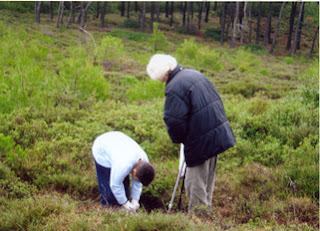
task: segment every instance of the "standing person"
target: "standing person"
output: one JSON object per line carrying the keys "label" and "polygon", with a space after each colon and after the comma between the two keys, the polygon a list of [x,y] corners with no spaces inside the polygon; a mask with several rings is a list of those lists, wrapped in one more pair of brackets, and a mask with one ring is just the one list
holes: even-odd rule
{"label": "standing person", "polygon": [[211,206],[214,188],[216,172],[217,155],[234,146],[236,142],[233,132],[227,119],[221,99],[216,89],[206,76],[195,70],[190,69],[186,69],[177,63],[176,59],[170,55],[156,54],[150,60],[147,66],[147,71],[150,77],[155,80],[166,82],[165,95],[166,97],[164,109],[164,120],[166,124],[168,133],[173,143],[184,143],[184,152],[187,169],[185,177],[185,185],[187,196],[189,200],[188,210],[190,214],[197,213],[206,212],[207,208]]}
{"label": "standing person", "polygon": [[[105,133],[96,138],[92,147],[92,151],[95,162],[99,189],[102,205],[116,206],[120,206],[129,212],[135,212],[140,208],[139,201],[142,190],[142,185],[146,186],[150,184],[154,177],[155,171],[153,167],[149,162],[147,155],[135,141],[125,134],[118,131],[114,131]],[[131,194],[129,190],[129,185],[130,183],[129,176],[132,172]],[[131,201],[127,199],[131,197]]]}

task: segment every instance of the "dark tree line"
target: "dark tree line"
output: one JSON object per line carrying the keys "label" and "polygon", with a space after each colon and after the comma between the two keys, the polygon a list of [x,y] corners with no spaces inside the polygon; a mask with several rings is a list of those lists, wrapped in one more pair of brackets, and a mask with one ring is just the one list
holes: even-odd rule
{"label": "dark tree line", "polygon": [[[94,2],[66,2],[62,1],[56,2],[46,2],[36,1],[34,6],[36,18],[36,22],[40,24],[40,12],[48,12],[50,20],[53,20],[55,11],[57,27],[64,25],[64,15],[68,15],[67,21],[65,27],[69,27],[71,23],[78,23],[80,29],[84,29],[88,16],[88,12],[94,13],[96,19],[100,19],[100,26],[105,27],[107,23],[107,7],[111,5],[116,8],[121,16],[130,19],[134,16],[138,17],[138,23],[140,23],[140,32],[144,32],[148,27],[151,32],[153,29],[153,22],[160,22],[160,14],[163,14],[163,23],[168,23],[171,28],[180,27],[185,28],[185,33],[194,33],[201,36],[202,23],[210,24],[213,19],[219,17],[220,41],[220,45],[223,45],[225,38],[230,39],[230,48],[236,47],[236,42],[239,41],[241,47],[244,43],[252,43],[252,36],[255,32],[255,44],[265,46],[270,45],[269,53],[273,53],[279,35],[279,30],[283,25],[284,20],[288,21],[288,28],[282,28],[282,31],[287,31],[287,37],[286,48],[292,55],[299,49],[304,22],[305,2],[293,2],[286,4],[283,2],[203,2],[144,2]],[[310,52],[313,51],[318,32],[318,27],[316,27]],[[287,19],[283,15],[291,15]]]}

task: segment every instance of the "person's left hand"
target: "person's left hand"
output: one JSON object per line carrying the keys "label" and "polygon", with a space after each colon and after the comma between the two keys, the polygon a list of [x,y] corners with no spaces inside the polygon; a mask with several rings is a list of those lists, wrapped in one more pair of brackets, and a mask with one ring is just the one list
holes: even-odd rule
{"label": "person's left hand", "polygon": [[135,211],[136,212],[140,207],[139,201],[135,199],[132,199],[131,202],[132,206]]}

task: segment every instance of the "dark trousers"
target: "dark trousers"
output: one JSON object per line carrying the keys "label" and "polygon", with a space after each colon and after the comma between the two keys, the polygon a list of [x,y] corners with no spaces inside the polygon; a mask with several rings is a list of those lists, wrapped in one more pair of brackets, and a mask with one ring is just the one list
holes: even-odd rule
{"label": "dark trousers", "polygon": [[[101,204],[103,205],[116,206],[120,206],[116,199],[115,198],[110,187],[110,176],[111,168],[107,168],[100,165],[96,162],[95,163],[96,168],[98,183],[99,191],[101,199]],[[130,184],[129,175],[128,175],[123,182],[127,198],[129,198],[129,186]]]}

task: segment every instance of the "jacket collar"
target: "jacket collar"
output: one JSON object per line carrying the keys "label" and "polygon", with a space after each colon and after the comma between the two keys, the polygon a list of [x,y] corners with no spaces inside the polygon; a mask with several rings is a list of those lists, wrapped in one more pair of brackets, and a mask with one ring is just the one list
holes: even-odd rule
{"label": "jacket collar", "polygon": [[174,76],[182,70],[184,69],[179,63],[169,75],[166,85],[174,78]]}

